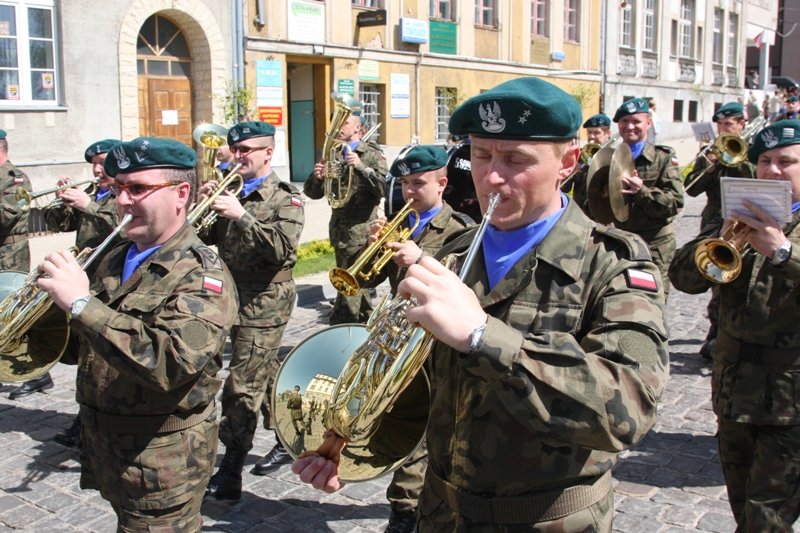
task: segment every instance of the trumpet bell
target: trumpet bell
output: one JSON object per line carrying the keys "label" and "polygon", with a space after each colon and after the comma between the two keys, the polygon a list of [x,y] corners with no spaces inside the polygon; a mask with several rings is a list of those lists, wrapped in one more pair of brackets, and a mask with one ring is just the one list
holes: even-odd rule
{"label": "trumpet bell", "polygon": [[217,149],[227,143],[227,135],[228,129],[221,125],[210,123],[203,123],[195,127],[192,134],[193,140],[206,148]]}
{"label": "trumpet bell", "polygon": [[348,297],[356,295],[360,289],[360,285],[355,276],[350,273],[347,269],[336,267],[329,272],[329,279],[334,288],[340,293]]}
{"label": "trumpet bell", "polygon": [[[351,356],[369,338],[369,330],[360,324],[343,324],[319,331],[298,344],[285,358],[276,376],[272,401],[272,412],[275,418],[276,435],[295,459],[304,453],[316,451],[323,442],[323,435],[331,419],[352,416],[366,399],[357,394],[351,396],[344,413],[331,413],[330,408],[335,402],[334,393],[337,381]],[[428,419],[430,400],[430,392],[427,378],[424,372],[419,372],[388,411],[381,416],[376,430],[368,437],[350,439],[339,457],[339,479],[344,482],[367,481],[389,473],[402,465],[421,445]],[[303,419],[294,419],[286,403],[287,395],[296,385],[300,386],[303,399]],[[318,412],[308,412],[312,401],[317,406]]]}
{"label": "trumpet bell", "polygon": [[713,282],[721,284],[729,283],[738,277],[742,268],[742,260],[740,252],[732,245],[723,239],[715,238],[702,240],[695,250],[695,264],[702,275]]}

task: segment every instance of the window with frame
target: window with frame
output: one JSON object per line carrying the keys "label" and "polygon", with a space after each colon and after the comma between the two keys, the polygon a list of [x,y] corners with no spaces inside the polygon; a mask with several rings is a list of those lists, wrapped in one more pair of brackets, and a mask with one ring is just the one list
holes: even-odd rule
{"label": "window with frame", "polygon": [[496,27],[496,23],[497,19],[496,14],[496,0],[476,0],[475,5],[475,24],[479,26],[492,27]]}
{"label": "window with frame", "polygon": [[549,37],[549,31],[548,24],[549,14],[548,10],[549,2],[545,0],[531,0],[531,35],[537,37]]}
{"label": "window with frame", "polygon": [[580,42],[580,18],[579,16],[580,0],[566,0],[565,5],[565,28],[564,32],[565,40],[572,42]]}
{"label": "window with frame", "polygon": [[693,122],[693,123],[698,121],[698,101],[690,100],[688,110],[688,122]]}
{"label": "window with frame", "polygon": [[351,0],[352,5],[355,6],[373,8],[383,8],[384,0]]}
{"label": "window with frame", "polygon": [[722,29],[724,13],[722,9],[719,8],[715,8],[714,13],[714,19],[712,51],[712,61],[717,64],[721,64],[722,60],[723,46]]}
{"label": "window with frame", "polygon": [[694,24],[694,4],[693,0],[681,0],[680,17],[678,21],[678,53],[679,57],[688,58],[693,58],[693,40],[692,40]]}
{"label": "window with frame", "polygon": [[657,26],[656,26],[658,11],[658,7],[657,0],[645,0],[643,12],[643,49],[649,51],[657,52]]}
{"label": "window with frame", "polygon": [[634,27],[633,23],[634,15],[634,11],[632,6],[628,6],[628,7],[621,9],[620,18],[620,46],[628,48],[633,48],[634,44]]}
{"label": "window with frame", "polygon": [[430,0],[430,17],[433,18],[447,20],[453,20],[454,4],[455,0]]}
{"label": "window with frame", "polygon": [[435,87],[435,129],[434,142],[439,143],[444,143],[448,141],[449,135],[449,123],[451,112],[455,108],[457,100],[457,89],[450,87]]}
{"label": "window with frame", "polygon": [[738,42],[738,15],[734,13],[729,13],[727,39],[727,66],[736,66],[738,52],[737,48]]}
{"label": "window with frame", "polygon": [[[362,115],[365,119],[364,128],[365,133],[376,125],[381,123],[381,119],[379,109],[380,89],[378,85],[364,84],[360,84],[359,98],[362,103]],[[380,128],[370,136],[369,140],[380,143]]]}
{"label": "window with frame", "polygon": [[673,100],[673,122],[683,122],[683,118],[684,102],[681,100]]}
{"label": "window with frame", "polygon": [[59,51],[57,47],[55,31],[55,0],[32,0],[26,1],[0,2],[0,100],[9,105],[56,105],[61,81],[56,67]]}

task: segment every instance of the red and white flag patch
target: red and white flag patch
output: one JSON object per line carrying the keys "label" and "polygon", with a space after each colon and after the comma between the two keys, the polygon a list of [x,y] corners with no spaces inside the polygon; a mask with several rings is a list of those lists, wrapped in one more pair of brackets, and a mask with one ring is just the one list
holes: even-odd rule
{"label": "red and white flag patch", "polygon": [[628,287],[647,290],[655,292],[658,290],[657,283],[654,275],[646,271],[635,269],[628,269],[625,273],[626,275]]}
{"label": "red and white flag patch", "polygon": [[301,199],[295,197],[291,197],[291,204],[296,207],[301,207],[303,204]]}
{"label": "red and white flag patch", "polygon": [[677,158],[678,157],[673,156],[672,158],[671,156],[671,164],[674,166],[679,166],[679,162]]}
{"label": "red and white flag patch", "polygon": [[24,179],[21,177],[15,177],[14,180],[14,184],[16,185],[20,185],[24,183]]}
{"label": "red and white flag patch", "polygon": [[212,292],[218,293],[222,293],[223,284],[222,280],[221,280],[207,276],[204,276],[203,281],[203,288]]}

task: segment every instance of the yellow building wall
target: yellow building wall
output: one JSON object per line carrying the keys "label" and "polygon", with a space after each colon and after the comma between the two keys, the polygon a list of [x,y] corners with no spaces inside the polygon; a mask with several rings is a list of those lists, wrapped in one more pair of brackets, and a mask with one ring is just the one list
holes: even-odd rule
{"label": "yellow building wall", "polygon": [[479,28],[475,27],[475,55],[480,58],[495,59],[499,59],[498,40],[499,31],[492,29]]}

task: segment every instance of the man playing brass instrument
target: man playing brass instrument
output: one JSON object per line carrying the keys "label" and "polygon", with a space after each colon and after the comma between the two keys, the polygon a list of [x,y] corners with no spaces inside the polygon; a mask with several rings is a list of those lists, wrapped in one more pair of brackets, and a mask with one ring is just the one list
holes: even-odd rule
{"label": "man playing brass instrument", "polygon": [[[611,137],[611,119],[606,115],[601,112],[590,117],[583,123],[583,127],[586,131],[587,137],[587,144],[593,144],[601,146],[608,142]],[[588,214],[586,177],[589,169],[589,162],[585,160],[575,172],[570,181],[563,186],[561,190],[566,193],[572,192],[572,199]]]}
{"label": "man playing brass instrument", "polygon": [[69,313],[70,325],[80,344],[76,392],[82,423],[81,446],[81,488],[98,490],[118,514],[118,531],[201,531],[201,501],[216,458],[218,428],[214,398],[221,385],[217,375],[222,365],[221,351],[229,329],[235,321],[238,302],[233,279],[219,257],[199,240],[193,228],[185,222],[196,180],[194,151],[175,140],[143,137],[114,145],[103,166],[107,174],[114,177],[119,214],[133,216],[124,233],[131,242],[120,244],[104,255],[92,283],[69,251],[50,253],[40,265],[38,283],[58,307]]}
{"label": "man playing brass instrument", "polygon": [[[377,216],[379,207],[384,195],[385,184],[384,180],[387,170],[385,157],[379,145],[373,142],[363,142],[361,138],[363,134],[361,110],[349,116],[338,133],[338,139],[344,143],[345,163],[353,169],[353,194],[345,206],[333,208],[329,224],[329,239],[335,251],[336,266],[345,269],[355,261],[364,243],[368,238],[371,224]],[[361,290],[354,296],[349,297],[338,293],[330,319],[330,324],[365,322],[372,311],[372,306],[367,290]],[[324,159],[315,165],[313,172],[304,183],[304,192],[309,198],[319,199],[324,197],[325,163]],[[351,102],[351,107],[360,109],[359,102]]]}
{"label": "man playing brass instrument", "polygon": [[0,190],[2,194],[2,209],[0,209],[0,270],[10,270],[24,272],[30,271],[30,255],[27,236],[28,212],[20,207],[16,198],[17,189],[21,187],[31,192],[31,184],[26,174],[20,170],[9,160],[7,135],[5,130],[0,129]]}
{"label": "man playing brass instrument", "polygon": [[[419,504],[418,531],[611,531],[613,500],[610,471],[619,452],[638,443],[655,423],[657,401],[666,384],[668,357],[660,276],[642,240],[632,234],[593,223],[558,187],[576,166],[580,150],[572,142],[581,123],[580,106],[572,95],[537,78],[520,78],[504,83],[466,101],[451,115],[450,132],[470,135],[472,142],[472,174],[482,209],[486,210],[490,194],[501,195],[471,270],[460,277],[433,258],[423,257],[419,264],[410,266],[398,294],[413,297],[418,304],[407,311],[406,318],[431,332],[437,341],[429,358],[432,400],[427,436],[429,464]],[[293,471],[316,488],[331,491],[339,487],[335,462],[312,455],[294,462]],[[438,255],[464,254],[475,234],[469,230],[446,244]]]}
{"label": "man playing brass instrument", "polygon": [[731,219],[710,224],[701,235],[678,250],[670,268],[670,277],[676,289],[693,294],[705,292],[711,283],[697,269],[695,251],[703,238],[729,228],[734,221],[745,224],[748,230],[740,275],[728,283],[719,285],[719,332],[712,350],[712,404],[718,425],[719,456],[737,532],[791,531],[800,514],[800,454],[800,382],[797,378],[800,358],[800,336],[797,325],[800,307],[800,128],[800,119],[776,122],[757,133],[749,150],[749,160],[756,165],[757,179],[791,182],[791,222],[775,220],[755,203],[744,201],[747,213],[737,211]]}

